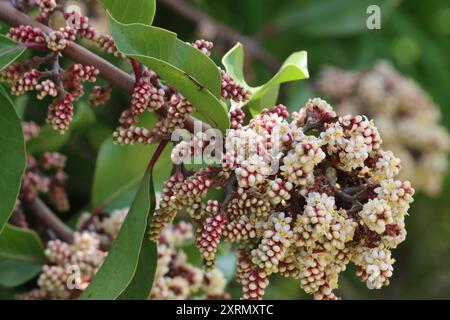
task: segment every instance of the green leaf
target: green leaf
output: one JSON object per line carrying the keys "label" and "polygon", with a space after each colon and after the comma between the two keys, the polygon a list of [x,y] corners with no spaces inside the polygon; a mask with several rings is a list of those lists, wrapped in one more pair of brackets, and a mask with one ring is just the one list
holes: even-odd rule
{"label": "green leaf", "polygon": [[176,34],[160,28],[138,24],[123,25],[110,16],[109,22],[110,30],[120,51],[126,55],[139,61],[157,73],[172,86],[176,88],[196,109],[196,115],[200,114],[200,118],[224,133],[229,127],[229,121],[225,104],[220,101],[221,83],[220,73],[214,62],[208,57],[193,47],[177,38]]}
{"label": "green leaf", "polygon": [[27,49],[22,46],[16,42],[10,39],[5,36],[0,34],[0,71],[7,67],[10,64],[16,60],[16,59]]}
{"label": "green leaf", "polygon": [[[118,300],[142,300],[148,297],[153,285],[154,276],[156,271],[158,258],[157,250],[157,246],[155,242],[150,240],[145,236],[141,244],[141,250],[136,271],[132,280],[123,293],[119,296]],[[151,181],[150,200],[150,213],[154,213],[156,202],[155,195],[152,182]]]}
{"label": "green leaf", "polygon": [[149,220],[155,209],[155,198],[152,177],[152,172],[147,172],[142,181],[135,199],[123,224],[117,239],[113,243],[108,255],[105,261],[87,288],[80,297],[80,299],[146,299],[151,289],[156,268],[157,258],[157,254],[156,243],[150,240],[146,235]]}
{"label": "green leaf", "polygon": [[156,9],[156,5],[155,0],[99,0],[102,4],[110,13],[113,16],[120,22],[124,24],[136,23],[140,23],[148,25],[151,25],[153,21]]}
{"label": "green leaf", "polygon": [[36,276],[41,271],[42,267],[46,260],[42,243],[38,236],[34,231],[15,227],[7,224],[0,235],[0,285],[7,287],[13,287],[18,286],[28,281]]}
{"label": "green leaf", "polygon": [[17,115],[11,100],[1,85],[0,88],[0,144],[1,148],[0,157],[0,233],[3,227],[8,221],[15,204],[19,191],[21,179],[23,173],[25,169],[26,159],[24,143],[21,122]]}
{"label": "green leaf", "polygon": [[87,127],[95,121],[95,115],[91,108],[84,102],[79,102],[76,106],[76,111],[72,122],[67,133],[63,134],[56,131],[48,124],[41,127],[39,135],[36,139],[33,139],[28,142],[26,148],[29,153],[36,153],[48,151],[54,151],[58,150],[66,144],[74,134]]}
{"label": "green leaf", "polygon": [[306,51],[301,51],[291,54],[285,61],[278,72],[266,83],[257,87],[250,87],[245,80],[243,71],[244,67],[244,50],[242,44],[238,43],[223,57],[222,62],[226,69],[227,73],[234,77],[237,82],[247,88],[252,92],[252,97],[246,104],[247,108],[254,114],[258,113],[265,107],[273,106],[276,102],[278,95],[280,85],[284,83],[308,78],[309,74],[307,66],[307,55]]}

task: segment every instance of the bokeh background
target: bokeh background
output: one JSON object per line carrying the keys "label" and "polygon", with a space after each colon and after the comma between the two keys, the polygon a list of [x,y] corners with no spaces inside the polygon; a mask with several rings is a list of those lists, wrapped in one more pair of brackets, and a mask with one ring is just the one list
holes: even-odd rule
{"label": "bokeh background", "polygon": [[[446,0],[394,0],[386,1],[364,0],[247,0],[237,1],[215,0],[158,0],[157,14],[154,24],[176,32],[182,40],[192,41],[202,36],[216,41],[213,59],[219,62],[222,55],[235,44],[236,39],[226,36],[206,19],[193,18],[193,13],[198,13],[230,28],[258,46],[267,59],[261,59],[247,52],[246,59],[246,77],[248,82],[254,85],[262,83],[271,77],[278,64],[294,51],[308,50],[310,79],[286,85],[281,90],[280,101],[294,111],[315,95],[313,84],[321,67],[331,65],[349,69],[369,68],[380,59],[388,60],[404,75],[412,78],[422,86],[441,109],[443,125],[450,129],[450,2]],[[408,235],[406,241],[392,252],[396,260],[394,274],[390,286],[377,291],[370,291],[354,275],[354,268],[350,267],[341,277],[338,295],[345,299],[450,299],[450,176],[447,176],[440,195],[431,197],[419,192],[406,220]],[[128,103],[128,96],[115,92],[110,108],[92,111],[88,108],[83,108],[73,129],[67,138],[44,133],[44,138],[35,144],[36,151],[42,150],[46,144],[54,146],[68,156],[67,173],[73,178],[68,181],[68,189],[72,206],[71,213],[63,218],[71,222],[71,218],[89,203],[96,157],[102,142],[110,136],[120,112]],[[265,298],[282,299],[309,299],[293,280],[273,276]],[[32,119],[39,123],[44,123],[46,107],[32,98],[20,97],[16,102],[25,119]],[[381,9],[381,30],[368,30],[366,26],[367,6],[377,4]],[[90,10],[89,14],[95,17],[98,27],[106,27],[102,10],[92,5],[94,1],[71,1],[81,3]],[[233,260],[229,256],[223,256],[220,265],[226,269]],[[175,7],[177,3],[187,3],[196,12],[187,12],[185,8]],[[230,289],[234,297],[238,297],[240,288],[231,282]]]}

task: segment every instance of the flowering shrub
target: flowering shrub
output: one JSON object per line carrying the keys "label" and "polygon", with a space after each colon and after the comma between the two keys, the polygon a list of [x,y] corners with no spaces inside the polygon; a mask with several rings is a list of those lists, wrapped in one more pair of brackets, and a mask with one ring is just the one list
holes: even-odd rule
{"label": "flowering shrub", "polygon": [[[227,299],[225,276],[217,268],[217,259],[222,250],[231,250],[236,255],[235,278],[242,286],[242,299],[262,299],[274,273],[295,280],[303,290],[317,299],[339,299],[335,292],[340,274],[350,262],[357,266],[357,274],[370,290],[389,285],[394,263],[391,252],[406,238],[405,222],[414,194],[411,184],[401,176],[402,162],[384,146],[377,125],[365,115],[346,115],[319,98],[310,99],[305,106],[290,114],[285,106],[276,102],[281,83],[308,78],[306,51],[293,53],[268,83],[253,87],[244,80],[243,47],[239,43],[222,58],[223,68],[212,61],[213,43],[203,39],[191,43],[182,41],[172,32],[151,26],[155,9],[155,0],[121,0],[101,1],[109,16],[111,35],[98,32],[85,15],[66,6],[66,1],[44,0],[30,2],[17,0],[14,5],[0,1],[0,19],[12,25],[6,37],[0,37],[1,45],[9,49],[0,58],[0,81],[5,82],[14,96],[34,91],[47,107],[46,125],[39,126],[31,122],[21,122],[6,92],[1,87],[0,98],[6,101],[9,125],[16,124],[16,129],[4,131],[18,153],[15,160],[7,159],[11,189],[4,193],[0,183],[0,202],[4,198],[11,210],[0,209],[0,232],[7,221],[21,228],[5,225],[6,235],[28,240],[36,249],[33,258],[43,267],[23,276],[21,284],[36,278],[36,289],[22,295],[21,299]],[[51,209],[63,212],[72,211],[66,191],[66,156],[59,153],[61,139],[77,139],[76,130],[89,132],[89,126],[81,127],[76,120],[83,117],[95,120],[96,114],[82,105],[87,100],[95,110],[124,102],[114,97],[116,89],[124,90],[129,106],[114,114],[115,130],[107,130],[108,138],[102,145],[91,136],[79,147],[98,150],[90,202],[82,206],[92,211],[81,216],[74,232]],[[199,249],[204,269],[190,263],[184,249],[190,242]],[[69,161],[83,161],[74,147],[67,148]],[[118,66],[75,43],[95,47]],[[48,145],[33,150],[40,131]],[[56,16],[63,18],[63,26],[54,27]],[[149,14],[135,15],[138,7]],[[25,58],[19,57],[26,50],[33,53]],[[25,141],[28,156],[26,164],[23,146]],[[225,249],[222,242],[233,243]]]}

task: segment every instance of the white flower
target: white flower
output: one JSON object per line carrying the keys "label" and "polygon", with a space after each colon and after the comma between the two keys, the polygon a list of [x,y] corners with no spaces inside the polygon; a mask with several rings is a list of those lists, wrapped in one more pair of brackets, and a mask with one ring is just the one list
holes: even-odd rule
{"label": "white flower", "polygon": [[385,230],[387,225],[393,223],[394,221],[391,209],[386,200],[382,199],[375,198],[370,200],[364,205],[362,210],[359,214],[363,220],[370,230],[377,232],[378,234],[382,234]]}

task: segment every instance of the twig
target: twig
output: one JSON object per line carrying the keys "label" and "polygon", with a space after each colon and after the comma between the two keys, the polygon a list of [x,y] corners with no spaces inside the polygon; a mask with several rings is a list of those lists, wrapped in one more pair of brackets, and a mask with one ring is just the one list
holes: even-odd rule
{"label": "twig", "polygon": [[264,64],[272,70],[277,71],[282,64],[263,48],[261,46],[259,42],[252,38],[241,34],[229,27],[213,19],[200,10],[192,6],[184,0],[159,0],[160,3],[166,6],[197,25],[201,28],[203,26],[213,29],[216,37],[224,39],[230,43],[241,42],[249,53],[256,59]]}
{"label": "twig", "polygon": [[131,58],[130,61],[130,62],[132,66],[135,77],[135,82],[137,83],[140,79],[142,74],[141,65],[137,60]]}
{"label": "twig", "polygon": [[65,225],[46,205],[38,196],[33,199],[27,202],[30,209],[35,215],[44,225],[50,229],[62,240],[68,243],[73,243],[73,234],[72,230]]}
{"label": "twig", "polygon": [[234,189],[234,185],[236,182],[236,176],[233,171],[230,177],[226,183],[225,189],[226,193],[225,199],[222,202],[220,208],[220,212],[223,213],[224,213],[228,205],[234,197],[235,195]]}
{"label": "twig", "polygon": [[67,94],[67,92],[65,91],[63,82],[61,78],[61,69],[59,61],[59,54],[56,54],[52,63],[52,75],[56,85],[58,88],[60,98],[65,98]]}
{"label": "twig", "polygon": [[[100,72],[100,76],[107,81],[127,93],[132,94],[134,87],[135,79],[124,71],[83,47],[71,41],[65,50],[62,51],[64,56],[78,63],[85,65],[91,65],[97,68]],[[13,7],[8,1],[0,0],[0,20],[1,20],[13,26],[28,25],[42,29],[45,33],[50,33],[52,29],[33,19],[27,15]],[[205,131],[211,128],[211,126],[191,116],[189,116],[185,123],[185,127],[189,132],[194,132],[194,123],[197,122],[202,124],[202,130]],[[167,107],[164,106],[156,111],[159,114],[164,117],[167,115]]]}
{"label": "twig", "polygon": [[355,196],[351,195],[348,194],[340,190],[336,189],[334,191],[336,198],[340,199],[340,200],[352,205],[352,209],[354,207],[358,208],[362,208],[362,204],[361,203]]}
{"label": "twig", "polygon": [[168,143],[168,140],[162,140],[155,151],[150,161],[146,172],[148,172],[152,171],[157,161],[161,155],[165,148]]}
{"label": "twig", "polygon": [[33,50],[44,51],[48,51],[48,47],[42,44],[36,43],[24,43],[22,46],[28,49]]}

